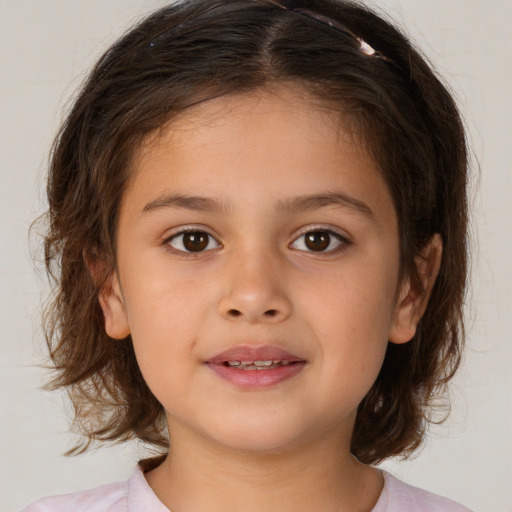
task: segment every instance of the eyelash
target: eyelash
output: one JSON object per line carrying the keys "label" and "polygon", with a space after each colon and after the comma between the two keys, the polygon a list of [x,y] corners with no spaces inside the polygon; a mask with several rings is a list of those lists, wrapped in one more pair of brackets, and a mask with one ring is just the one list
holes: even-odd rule
{"label": "eyelash", "polygon": [[[192,227],[192,226],[180,230],[169,237],[164,241],[164,245],[168,247],[175,252],[185,254],[194,255],[198,255],[205,252],[214,249],[209,247],[212,240],[216,242],[217,246],[213,248],[218,248],[222,246],[215,238],[202,227]],[[182,249],[177,248],[172,246],[172,242],[188,234],[198,234],[205,235],[208,239],[206,247],[198,251],[192,251],[186,250],[183,241],[183,237],[181,240]]]}
{"label": "eyelash", "polygon": [[329,238],[328,248],[331,244],[333,238],[338,241],[338,245],[334,248],[325,250],[317,251],[301,249],[297,249],[297,250],[314,254],[325,254],[332,255],[340,253],[346,249],[351,243],[348,239],[340,233],[331,229],[319,226],[308,227],[308,228],[298,235],[290,245],[291,248],[295,244],[302,238],[308,235],[315,234],[326,234]]}
{"label": "eyelash", "polygon": [[[322,227],[310,227],[297,236],[289,246],[291,248],[303,252],[315,254],[338,254],[347,248],[351,243],[347,238],[334,230]],[[203,228],[199,227],[187,227],[173,234],[164,241],[164,245],[168,247],[175,252],[190,255],[198,255],[208,251],[222,247],[222,244],[216,240],[214,236],[209,233]],[[321,234],[319,233],[328,235],[328,245],[326,250],[315,251],[294,247],[301,238],[313,234]],[[207,239],[206,246],[197,251],[187,250],[184,244],[183,238],[181,238],[181,248],[174,247],[171,243],[188,234],[206,235]],[[332,243],[332,238],[338,240],[338,245],[332,249],[327,249]],[[216,247],[210,247],[213,240],[216,244]]]}

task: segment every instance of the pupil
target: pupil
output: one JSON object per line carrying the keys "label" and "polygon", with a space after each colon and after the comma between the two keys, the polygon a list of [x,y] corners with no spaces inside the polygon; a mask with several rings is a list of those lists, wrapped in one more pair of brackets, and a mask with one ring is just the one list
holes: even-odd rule
{"label": "pupil", "polygon": [[323,251],[329,247],[330,241],[330,237],[329,233],[320,231],[318,232],[312,232],[307,234],[305,243],[308,248],[313,251]]}
{"label": "pupil", "polygon": [[203,250],[207,247],[208,243],[208,235],[203,232],[190,232],[184,234],[183,241],[184,246],[188,251],[193,252],[198,252]]}

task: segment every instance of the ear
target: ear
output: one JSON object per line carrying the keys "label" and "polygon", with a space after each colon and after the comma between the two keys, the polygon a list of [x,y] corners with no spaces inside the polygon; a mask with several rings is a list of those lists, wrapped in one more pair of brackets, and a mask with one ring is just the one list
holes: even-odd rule
{"label": "ear", "polygon": [[121,289],[119,283],[117,272],[114,271],[105,281],[102,286],[99,297],[100,305],[102,309],[105,322],[105,331],[111,338],[118,339],[124,339],[130,334],[130,330],[128,320],[125,304]]}
{"label": "ear", "polygon": [[419,279],[419,287],[414,285],[409,278],[405,278],[401,286],[395,310],[389,335],[389,341],[396,344],[401,344],[410,341],[414,336],[419,322],[426,309],[431,292],[439,272],[442,258],[442,240],[440,234],[435,234],[433,236],[415,259],[415,263]]}
{"label": "ear", "polygon": [[109,272],[106,262],[98,256],[97,251],[90,251],[86,254],[84,250],[84,258],[89,272],[93,281],[100,287],[99,300],[100,306],[102,310],[105,322],[105,331],[111,338],[118,339],[125,339],[130,333],[124,300],[117,273],[115,270]]}

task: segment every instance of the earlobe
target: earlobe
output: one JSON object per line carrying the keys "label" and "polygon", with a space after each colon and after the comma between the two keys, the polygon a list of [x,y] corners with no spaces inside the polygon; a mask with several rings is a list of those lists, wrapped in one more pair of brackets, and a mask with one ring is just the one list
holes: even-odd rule
{"label": "earlobe", "polygon": [[130,330],[127,317],[125,305],[121,290],[119,284],[119,280],[116,272],[113,272],[109,278],[104,283],[100,292],[99,300],[105,321],[105,331],[111,338],[118,339],[124,339],[130,334]]}
{"label": "earlobe", "polygon": [[106,332],[111,338],[118,339],[125,339],[130,333],[124,301],[116,270],[111,270],[105,258],[101,257],[97,248],[94,247],[83,251],[84,260],[90,275],[94,283],[100,290],[99,297],[99,303],[103,313],[105,323],[104,327]]}
{"label": "earlobe", "polygon": [[419,279],[419,286],[416,286],[412,283],[410,278],[406,278],[402,284],[393,318],[389,336],[389,341],[396,344],[401,344],[410,341],[415,335],[417,326],[426,309],[434,284],[439,272],[442,258],[442,240],[440,234],[435,234],[433,236],[415,259],[416,268]]}

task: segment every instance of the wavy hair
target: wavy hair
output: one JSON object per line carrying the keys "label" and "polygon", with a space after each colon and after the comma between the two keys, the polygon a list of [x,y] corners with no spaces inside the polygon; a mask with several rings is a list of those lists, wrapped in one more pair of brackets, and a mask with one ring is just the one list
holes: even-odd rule
{"label": "wavy hair", "polygon": [[[440,233],[444,245],[441,267],[426,310],[410,343],[389,346],[378,378],[358,408],[351,448],[358,460],[372,464],[395,455],[407,456],[420,445],[433,406],[444,394],[446,385],[459,364],[464,336],[462,311],[467,271],[467,151],[463,124],[453,98],[425,59],[396,27],[359,3],[342,0],[299,0],[293,4],[311,14],[281,8],[277,3],[263,0],[187,0],[171,5],[149,16],[127,33],[102,56],[80,90],[52,147],[48,181],[48,229],[45,240],[46,269],[54,279],[54,293],[45,314],[45,330],[55,375],[50,386],[67,388],[75,409],[75,426],[87,440],[73,452],[85,450],[91,440],[119,441],[135,438],[164,449],[168,444],[163,408],[149,390],[138,368],[130,338],[121,341],[108,338],[98,299],[101,285],[114,269],[116,255],[115,238],[120,201],[129,176],[130,162],[143,140],[189,107],[216,97],[286,84],[298,84],[314,98],[352,120],[358,135],[375,159],[390,190],[399,221],[401,274],[420,287],[414,260],[434,233]],[[91,278],[86,261],[101,260],[104,275]],[[336,21],[332,27],[325,19]]]}

